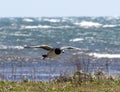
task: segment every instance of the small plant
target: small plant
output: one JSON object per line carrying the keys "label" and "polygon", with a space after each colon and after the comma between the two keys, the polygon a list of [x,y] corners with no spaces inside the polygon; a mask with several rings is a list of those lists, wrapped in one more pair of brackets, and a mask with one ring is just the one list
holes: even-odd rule
{"label": "small plant", "polygon": [[24,77],[23,82],[28,83],[26,82],[30,82],[31,81],[27,78],[25,78]]}

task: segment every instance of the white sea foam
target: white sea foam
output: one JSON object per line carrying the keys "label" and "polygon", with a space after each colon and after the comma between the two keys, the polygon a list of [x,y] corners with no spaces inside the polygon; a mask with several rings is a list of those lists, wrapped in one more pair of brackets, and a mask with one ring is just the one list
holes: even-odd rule
{"label": "white sea foam", "polygon": [[4,50],[7,49],[24,49],[24,47],[22,46],[10,46],[0,45],[0,49]]}
{"label": "white sea foam", "polygon": [[10,33],[9,32],[9,36],[22,36],[25,37],[23,36],[27,37],[31,36],[31,33],[26,34],[22,33],[19,31],[18,32]]}
{"label": "white sea foam", "polygon": [[51,28],[51,26],[43,25],[45,26],[39,25],[37,26],[22,26],[20,27],[26,29],[30,29],[41,28]]}
{"label": "white sea foam", "polygon": [[14,49],[24,49],[24,47],[22,46],[10,46],[7,48]]}
{"label": "white sea foam", "polygon": [[28,22],[32,22],[35,21],[29,18],[24,18],[23,21]]}
{"label": "white sea foam", "polygon": [[108,16],[110,17],[105,17],[106,20],[109,20],[120,19],[120,16]]}
{"label": "white sea foam", "polygon": [[7,46],[1,45],[0,44],[0,49],[7,49]]}
{"label": "white sea foam", "polygon": [[70,39],[69,41],[73,42],[77,42],[85,40],[81,38],[73,38],[75,39]]}
{"label": "white sea foam", "polygon": [[60,28],[58,29],[65,28],[75,28],[71,26],[53,26],[43,25],[39,25],[37,26],[21,26],[21,29],[32,29],[41,28],[45,29],[52,28]]}
{"label": "white sea foam", "polygon": [[79,23],[73,23],[76,25],[81,25],[79,26],[87,28],[92,27],[101,27],[103,25],[101,24],[96,22],[88,21],[83,21]]}
{"label": "white sea foam", "polygon": [[120,58],[120,54],[106,54],[94,53],[89,53],[89,56],[92,56],[98,58]]}
{"label": "white sea foam", "polygon": [[113,27],[117,27],[119,25],[111,25],[107,24],[102,26],[105,28],[108,27],[112,28]]}
{"label": "white sea foam", "polygon": [[120,26],[120,25],[105,24],[105,25],[95,22],[87,21],[83,21],[79,23],[75,23],[73,24],[78,25],[85,28],[94,27],[98,27],[96,28],[101,27],[107,28],[105,27],[111,27],[109,28]]}
{"label": "white sea foam", "polygon": [[60,22],[60,19],[44,19],[44,21],[53,22]]}

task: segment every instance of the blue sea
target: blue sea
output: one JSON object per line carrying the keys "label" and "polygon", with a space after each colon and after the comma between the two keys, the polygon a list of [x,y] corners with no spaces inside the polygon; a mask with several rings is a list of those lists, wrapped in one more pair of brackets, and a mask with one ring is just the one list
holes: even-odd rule
{"label": "blue sea", "polygon": [[[108,74],[113,75],[120,75],[120,17],[112,17],[108,16],[110,17],[34,17],[20,17],[0,18],[0,79],[3,80],[8,80],[19,81],[24,79],[28,79],[38,81],[49,81],[53,79],[57,76],[66,75],[66,76],[71,75],[73,75],[76,70],[82,70],[83,72],[90,73],[94,73],[98,71],[103,71]],[[42,49],[25,49],[24,46],[28,45],[26,46],[43,45],[49,45],[55,47],[68,46],[72,46],[77,47],[81,49],[81,51],[73,50],[65,50],[65,53],[64,53],[57,57],[53,59],[44,59],[46,60],[41,59],[43,54],[47,53],[48,52]]]}

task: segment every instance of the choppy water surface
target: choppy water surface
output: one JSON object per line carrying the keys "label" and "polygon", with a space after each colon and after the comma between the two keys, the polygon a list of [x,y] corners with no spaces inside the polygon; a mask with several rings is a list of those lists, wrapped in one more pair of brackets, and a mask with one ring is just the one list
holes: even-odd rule
{"label": "choppy water surface", "polygon": [[[54,78],[55,76],[64,75],[69,75],[73,74],[76,70],[77,69],[81,69],[85,72],[95,72],[101,70],[102,70],[110,74],[120,74],[120,67],[119,69],[120,61],[120,17],[48,17],[34,18],[27,17],[23,18],[0,18],[0,75],[1,79],[8,80],[21,80],[25,78],[28,78],[32,80],[50,80]],[[41,49],[24,49],[23,46],[26,45],[44,45],[42,44],[50,45],[54,47],[59,47],[67,45],[69,45],[81,48],[81,51],[77,51],[73,50],[67,51],[66,49],[65,53],[52,60],[50,59],[42,60],[41,57],[42,53],[43,54],[47,52]]]}

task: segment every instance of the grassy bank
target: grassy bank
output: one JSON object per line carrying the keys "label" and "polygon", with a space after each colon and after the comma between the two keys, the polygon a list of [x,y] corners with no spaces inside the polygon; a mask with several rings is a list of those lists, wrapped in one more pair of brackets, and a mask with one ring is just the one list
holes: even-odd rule
{"label": "grassy bank", "polygon": [[50,82],[36,82],[28,80],[27,79],[21,82],[16,82],[4,81],[0,81],[0,92],[119,92],[120,90],[120,78],[113,79],[113,78],[109,76],[109,78],[107,75],[107,77],[100,72],[95,75],[94,76],[90,74],[88,75],[84,74],[80,72],[76,72],[73,76],[65,77],[67,76],[61,76]]}

